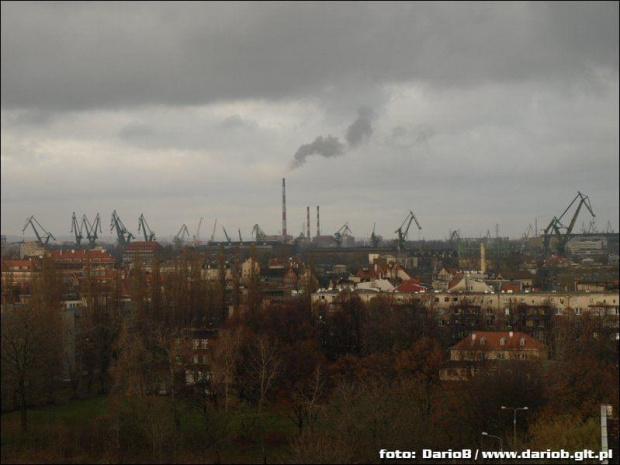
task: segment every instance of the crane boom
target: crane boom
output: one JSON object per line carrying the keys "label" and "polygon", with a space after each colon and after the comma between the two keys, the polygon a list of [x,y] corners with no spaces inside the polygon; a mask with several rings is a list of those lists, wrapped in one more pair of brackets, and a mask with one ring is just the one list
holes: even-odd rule
{"label": "crane boom", "polygon": [[102,232],[101,230],[100,217],[99,212],[96,216],[93,224],[92,225],[84,213],[82,220],[82,224],[86,230],[87,238],[89,241],[89,247],[95,247],[97,238],[98,238],[97,231]]}
{"label": "crane boom", "polygon": [[73,212],[72,219],[71,233],[74,233],[76,245],[79,246],[83,237],[83,232],[82,230],[84,225],[83,221],[82,224],[78,224],[77,219],[75,212]]}
{"label": "crane boom", "polygon": [[187,227],[184,223],[175,237],[177,239],[179,239],[185,236],[189,237],[190,235]]}
{"label": "crane boom", "polygon": [[139,218],[138,232],[142,231],[144,235],[145,241],[146,242],[157,240],[155,238],[155,234],[151,229],[148,224],[143,214],[141,214]]}
{"label": "crane boom", "polygon": [[210,241],[213,242],[214,240],[215,233],[217,224],[217,219],[215,219],[215,220],[211,236]]}
{"label": "crane boom", "polygon": [[194,237],[194,241],[199,242],[200,240],[200,230],[203,219],[201,216],[197,229],[196,234]]}
{"label": "crane boom", "polygon": [[348,233],[352,234],[352,232],[348,225],[348,221],[337,231],[333,234],[333,235],[336,240],[338,248],[339,246],[341,248],[343,239]]}
{"label": "crane boom", "polygon": [[252,229],[251,234],[255,235],[256,242],[264,241],[265,239],[265,234],[262,230],[258,224],[255,224]]}
{"label": "crane boom", "polygon": [[[559,254],[564,255],[566,246],[573,236],[572,232],[578,216],[583,205],[585,205],[592,216],[595,217],[589,198],[578,191],[577,195],[575,197],[564,211],[560,217],[554,217],[544,231],[543,243],[545,255],[549,255],[551,235],[555,235],[557,239],[557,243],[556,247]],[[577,201],[579,202],[568,226],[565,226],[561,221],[562,219]]]}
{"label": "crane boom", "polygon": [[130,232],[127,229],[114,209],[112,214],[110,228],[110,232],[116,229],[118,243],[120,246],[124,246],[130,243],[131,239],[136,237]]}
{"label": "crane boom", "polygon": [[[50,238],[56,241],[56,239],[51,233],[46,231],[44,227],[38,222],[34,216],[30,216],[27,220],[22,232],[23,233],[30,224],[37,238],[37,242],[45,246],[49,243]],[[45,239],[43,240],[40,233],[37,229],[36,225],[38,225],[45,235]]]}

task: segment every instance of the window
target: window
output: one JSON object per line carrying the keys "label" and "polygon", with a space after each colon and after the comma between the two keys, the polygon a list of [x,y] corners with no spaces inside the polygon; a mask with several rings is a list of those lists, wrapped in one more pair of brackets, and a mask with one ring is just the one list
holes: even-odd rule
{"label": "window", "polygon": [[486,337],[482,337],[480,340],[480,345],[486,345],[486,341],[487,341]]}
{"label": "window", "polygon": [[503,336],[500,340],[500,345],[503,346],[506,344],[506,338],[504,337]]}
{"label": "window", "polygon": [[444,300],[444,302],[449,302],[449,297],[445,297]]}
{"label": "window", "polygon": [[525,338],[523,337],[521,337],[519,341],[520,346],[524,346],[526,342]]}
{"label": "window", "polygon": [[194,364],[198,364],[199,363],[198,360],[198,355],[194,355],[193,358],[193,362]]}
{"label": "window", "polygon": [[207,364],[207,356],[205,355],[203,355],[202,360],[202,364],[205,365]]}
{"label": "window", "polygon": [[502,352],[501,352],[497,354],[497,359],[502,360],[506,359],[505,358],[505,354]]}
{"label": "window", "polygon": [[443,327],[445,324],[445,320],[441,320],[438,322],[438,326],[440,327]]}
{"label": "window", "polygon": [[562,315],[563,313],[562,308],[560,307],[556,307],[556,315]]}
{"label": "window", "polygon": [[509,308],[505,308],[505,315],[508,316],[510,315],[510,310]]}
{"label": "window", "polygon": [[455,296],[453,299],[453,302],[457,302],[458,300],[457,296],[456,298]]}
{"label": "window", "polygon": [[582,315],[582,309],[581,307],[577,307],[575,310],[575,314],[578,315]]}
{"label": "window", "polygon": [[438,308],[438,312],[439,314],[443,314],[445,312],[445,308]]}
{"label": "window", "polygon": [[194,338],[192,342],[193,344],[193,349],[198,349],[199,345],[199,340],[195,339]]}
{"label": "window", "polygon": [[439,298],[437,296],[435,299],[435,302],[439,302]]}
{"label": "window", "polygon": [[489,315],[492,315],[493,313],[493,312],[492,308],[487,308],[486,312],[488,316]]}
{"label": "window", "polygon": [[208,340],[206,339],[202,339],[201,342],[201,347],[202,349],[206,349],[208,345]]}
{"label": "window", "polygon": [[492,320],[486,320],[486,325],[487,327],[491,327],[492,325]]}

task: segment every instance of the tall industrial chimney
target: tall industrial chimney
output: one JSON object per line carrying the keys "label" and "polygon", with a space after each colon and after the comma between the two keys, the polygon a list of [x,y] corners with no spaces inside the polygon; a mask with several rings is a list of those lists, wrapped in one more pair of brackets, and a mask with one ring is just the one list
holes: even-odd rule
{"label": "tall industrial chimney", "polygon": [[320,219],[319,210],[319,206],[316,207],[317,211],[317,237],[320,236]]}
{"label": "tall industrial chimney", "polygon": [[287,236],[286,215],[286,201],[285,182],[285,178],[282,178],[282,236],[284,241],[285,241]]}
{"label": "tall industrial chimney", "polygon": [[484,241],[481,241],[480,246],[480,269],[482,273],[486,273],[486,250]]}
{"label": "tall industrial chimney", "polygon": [[311,207],[307,206],[307,224],[306,222],[307,228],[307,238],[309,241],[310,237],[310,208]]}

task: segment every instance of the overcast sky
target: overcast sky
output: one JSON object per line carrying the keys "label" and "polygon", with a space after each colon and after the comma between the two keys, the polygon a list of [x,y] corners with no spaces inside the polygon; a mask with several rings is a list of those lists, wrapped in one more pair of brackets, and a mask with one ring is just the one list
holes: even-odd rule
{"label": "overcast sky", "polygon": [[[564,210],[579,191],[590,197],[597,227],[619,229],[619,148],[618,3],[300,3],[51,3],[1,2],[1,233],[20,236],[26,219],[32,214],[55,236],[69,235],[71,214],[102,215],[105,235],[114,209],[136,236],[141,212],[160,239],[175,234],[185,222],[192,234],[203,216],[202,239],[209,237],[215,219],[227,230],[248,238],[255,222],[268,234],[281,233],[281,177],[287,177],[288,234],[299,235],[310,205],[312,236],[316,233],[315,205],[320,205],[322,233],[331,234],[347,222],[356,237],[369,236],[375,222],[377,233],[391,239],[411,209],[417,216],[425,239],[441,239],[457,228],[463,236],[482,236],[499,224],[500,236],[520,237],[537,218],[539,229]],[[584,210],[575,229],[593,219]]]}

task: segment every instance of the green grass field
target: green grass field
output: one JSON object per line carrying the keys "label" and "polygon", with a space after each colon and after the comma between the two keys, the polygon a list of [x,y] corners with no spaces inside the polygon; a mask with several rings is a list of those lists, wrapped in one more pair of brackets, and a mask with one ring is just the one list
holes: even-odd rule
{"label": "green grass field", "polygon": [[[102,434],[103,429],[98,427],[98,422],[113,411],[106,395],[83,400],[74,400],[62,405],[50,406],[29,410],[28,415],[29,432],[25,434],[21,432],[20,412],[4,413],[1,417],[1,458],[3,463],[56,463],[60,462],[83,463],[109,463],[117,461],[112,445],[106,447],[109,434]],[[175,454],[177,461],[199,463],[223,462],[262,463],[264,454],[271,463],[281,461],[286,455],[290,442],[298,432],[289,417],[286,410],[271,409],[258,414],[256,410],[246,407],[231,409],[227,415],[218,410],[210,410],[205,414],[192,406],[182,405],[181,429]],[[151,449],[145,446],[128,452],[122,461],[148,462],[152,460]],[[104,450],[93,453],[94,443]]]}

